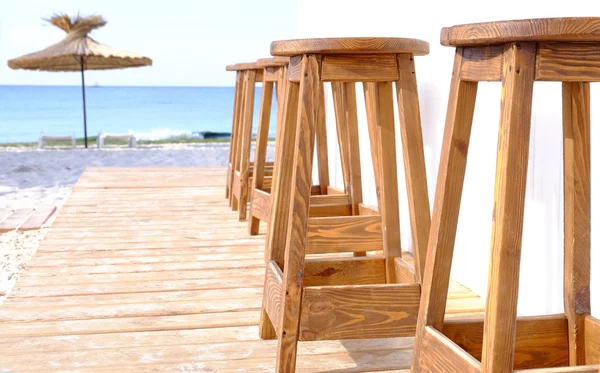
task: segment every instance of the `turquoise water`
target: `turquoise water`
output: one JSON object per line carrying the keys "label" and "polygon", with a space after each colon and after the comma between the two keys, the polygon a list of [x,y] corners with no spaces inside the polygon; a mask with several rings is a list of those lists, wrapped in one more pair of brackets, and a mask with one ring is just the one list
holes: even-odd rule
{"label": "turquoise water", "polygon": [[[86,87],[88,136],[100,133],[134,133],[141,139],[159,139],[186,133],[207,131],[222,132],[230,132],[233,103],[234,87]],[[74,135],[83,138],[83,122],[81,88],[77,86],[0,86],[0,143],[36,141],[41,133],[52,135]],[[257,86],[253,125],[255,134],[258,115],[261,90]],[[274,115],[272,115],[270,130],[274,133]]]}

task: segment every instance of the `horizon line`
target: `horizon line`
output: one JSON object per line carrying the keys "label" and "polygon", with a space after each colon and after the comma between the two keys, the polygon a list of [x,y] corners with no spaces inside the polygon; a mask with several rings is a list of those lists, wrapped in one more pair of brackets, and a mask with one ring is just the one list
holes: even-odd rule
{"label": "horizon line", "polygon": [[[112,88],[116,87],[131,88],[140,88],[144,87],[151,88],[234,88],[234,85],[229,86],[213,85],[200,86],[184,85],[95,85],[88,85],[86,84],[85,88],[101,88],[108,87]],[[0,87],[76,87],[80,88],[82,85],[73,85],[37,84],[6,84],[0,83]]]}

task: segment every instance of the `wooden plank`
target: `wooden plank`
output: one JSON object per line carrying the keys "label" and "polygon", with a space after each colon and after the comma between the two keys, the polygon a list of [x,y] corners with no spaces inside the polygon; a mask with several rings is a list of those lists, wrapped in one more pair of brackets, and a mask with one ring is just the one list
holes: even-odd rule
{"label": "wooden plank", "polygon": [[12,214],[8,216],[5,220],[0,223],[0,233],[7,232],[14,230],[18,228],[33,214],[34,210],[30,208],[25,208],[19,209],[14,210]]}
{"label": "wooden plank", "polygon": [[350,180],[349,183],[350,189],[348,190],[352,207],[353,215],[358,215],[358,204],[362,202],[363,198],[362,191],[362,183],[360,157],[359,135],[358,128],[357,107],[355,85],[353,82],[349,83],[345,82],[344,84],[346,103],[346,107],[344,108],[346,115],[346,137],[348,156],[348,163]]}
{"label": "wooden plank", "polygon": [[[259,189],[253,189],[253,196],[251,204],[252,206],[250,210],[252,217],[264,222],[270,222],[270,210],[271,194]],[[252,230],[251,234],[258,234],[258,225],[257,223],[256,231]]]}
{"label": "wooden plank", "polygon": [[377,211],[377,209],[371,206],[366,205],[361,203],[360,205],[359,203],[359,215],[368,215],[372,216],[375,215],[379,215],[379,211]]}
{"label": "wooden plank", "polygon": [[469,47],[463,48],[463,55],[462,64],[460,72],[460,79],[464,81],[501,81],[502,77],[502,72],[504,49],[504,45],[498,45],[475,47]]}
{"label": "wooden plank", "polygon": [[312,206],[323,205],[342,204],[346,204],[350,203],[350,196],[347,194],[335,194],[333,195],[314,195],[310,197],[310,204],[312,208]]}
{"label": "wooden plank", "polygon": [[425,266],[427,243],[431,221],[430,216],[430,209],[423,144],[417,83],[413,55],[397,55],[400,77],[396,84],[400,123],[400,127],[406,184],[413,245],[413,253],[415,260],[415,270],[417,282],[421,282]]}
{"label": "wooden plank", "polygon": [[326,108],[324,88],[324,84],[321,82],[319,93],[319,107],[318,120],[316,130],[316,139],[317,155],[318,171],[320,194],[327,194],[327,189],[330,183],[327,139],[326,116],[325,108]]}
{"label": "wooden plank", "polygon": [[545,43],[543,42],[538,44],[536,64],[536,72],[535,79],[539,81],[583,82],[595,82],[600,81],[600,55],[598,51],[600,48],[600,43]]}
{"label": "wooden plank", "polygon": [[376,151],[378,152],[377,161],[374,165],[380,168],[374,174],[379,177],[378,209],[381,214],[382,229],[384,233],[383,240],[383,248],[386,261],[386,275],[389,284],[395,280],[394,258],[401,256],[401,249],[398,196],[397,165],[395,156],[388,156],[396,153],[393,95],[393,83],[377,83],[377,91],[378,121],[375,126]]}
{"label": "wooden plank", "polygon": [[346,285],[360,285],[385,284],[385,279],[384,262],[382,258],[374,257],[363,257],[361,258],[339,258],[331,259],[325,258],[321,259],[311,258],[305,260],[304,282],[304,286],[323,286]]}
{"label": "wooden plank", "polygon": [[330,186],[327,186],[327,190],[326,194],[328,195],[345,194],[347,193],[344,190]]}
{"label": "wooden plank", "polygon": [[590,147],[590,83],[570,83],[562,84],[563,106],[564,215],[564,302],[565,312],[569,320],[569,338],[570,366],[583,365],[586,361],[584,328],[586,316],[591,312],[590,296],[591,254],[591,176]]}
{"label": "wooden plank", "polygon": [[285,244],[285,259],[283,279],[285,293],[283,297],[281,308],[281,315],[277,329],[279,334],[275,372],[280,373],[295,371],[297,346],[299,335],[300,310],[302,298],[305,251],[309,244],[308,237],[309,208],[312,179],[312,156],[315,143],[315,134],[319,113],[320,67],[321,61],[319,56],[309,55],[302,58],[301,80],[298,105],[297,132],[294,149],[293,172],[290,185],[293,192],[288,211],[290,217]]}
{"label": "wooden plank", "polygon": [[395,258],[395,267],[396,283],[420,283],[417,280],[417,274],[414,267],[406,262],[403,258]]}
{"label": "wooden plank", "polygon": [[427,251],[427,259],[423,282],[423,300],[419,316],[419,324],[416,335],[413,368],[415,372],[427,371],[421,368],[420,363],[425,354],[423,347],[425,326],[431,326],[436,329],[441,330],[443,326],[450,277],[450,273],[457,227],[469,143],[477,89],[477,82],[469,82],[461,81],[459,77],[462,64],[462,48],[456,48],[451,85],[437,181],[435,199]]}
{"label": "wooden plank", "polygon": [[311,218],[328,217],[337,217],[352,216],[352,207],[350,203],[340,204],[316,205],[311,205],[310,208],[310,214],[309,212]]}
{"label": "wooden plank", "polygon": [[585,330],[585,349],[586,357],[585,364],[600,364],[600,320],[592,316],[588,315],[586,318],[584,332]]}
{"label": "wooden plank", "polygon": [[43,224],[49,219],[56,210],[56,206],[45,206],[47,207],[36,208],[31,216],[20,226],[19,230],[23,231],[34,230],[40,229]]}
{"label": "wooden plank", "polygon": [[348,117],[346,113],[347,103],[346,87],[343,82],[333,82],[331,83],[335,117],[336,119],[336,127],[340,157],[344,189],[346,193],[350,190],[350,166],[348,144],[347,140],[348,136],[348,127],[347,123]]}
{"label": "wooden plank", "polygon": [[[390,82],[398,79],[398,67],[395,60],[395,55],[391,54],[378,54],[374,55],[364,54],[359,55],[325,55],[323,58],[321,77],[322,81],[365,82],[363,81],[381,82],[385,81]],[[372,66],[377,66],[376,70]]]}
{"label": "wooden plank", "polygon": [[600,365],[589,365],[591,366],[571,367],[549,368],[532,369],[528,370],[523,370],[515,371],[515,373],[600,373]]}
{"label": "wooden plank", "polygon": [[302,311],[300,325],[300,336],[302,340],[314,340],[393,337],[414,335],[420,298],[420,284],[386,284],[384,285],[364,285],[309,287],[304,289],[302,304]]}
{"label": "wooden plank", "polygon": [[428,372],[461,373],[478,373],[482,372],[481,363],[474,358],[441,333],[432,327],[425,326],[423,336],[422,354],[414,358],[419,358],[419,365],[416,371],[413,365],[413,372],[423,373]]}
{"label": "wooden plank", "polygon": [[[569,365],[568,339],[568,331],[567,320],[564,315],[554,315],[539,317],[523,317],[517,319],[514,369],[532,369],[538,367],[557,367]],[[483,318],[473,319],[466,321],[446,321],[444,325],[443,334],[476,359],[481,359],[484,328]]]}
{"label": "wooden plank", "polygon": [[298,82],[300,81],[301,73],[301,67],[302,57],[300,54],[299,56],[295,56],[290,58],[290,62],[288,66],[287,76],[287,80],[291,82]]}
{"label": "wooden plank", "polygon": [[306,253],[362,252],[382,250],[383,246],[381,224],[381,218],[378,216],[349,216],[347,217],[336,217],[310,218],[308,221],[308,245],[306,249]]}
{"label": "wooden plank", "polygon": [[490,263],[486,309],[486,328],[483,339],[482,368],[484,372],[512,373],[514,362],[514,351],[520,266],[522,232],[529,152],[529,141],[531,117],[531,109],[535,64],[535,43],[515,44],[507,46],[503,70],[502,91],[502,101],[494,199],[494,206]]}
{"label": "wooden plank", "polygon": [[252,194],[249,193],[250,201],[250,207],[248,227],[250,235],[256,235],[259,231],[260,220],[265,220],[255,218],[253,212],[255,196],[256,191],[264,188],[265,168],[266,156],[268,139],[274,83],[269,82],[265,79],[263,82],[260,106],[258,129],[256,141],[254,167],[252,189]]}
{"label": "wooden plank", "polygon": [[266,274],[265,276],[264,301],[265,310],[276,330],[277,330],[279,324],[278,321],[281,316],[281,305],[283,293],[283,273],[276,263],[272,260],[270,260],[267,265]]}
{"label": "wooden plank", "polygon": [[240,158],[240,164],[239,169],[240,173],[239,184],[238,213],[238,217],[241,221],[247,219],[247,204],[249,196],[250,185],[250,177],[249,172],[253,117],[255,90],[255,83],[257,76],[257,70],[249,70],[246,75],[247,81],[245,85],[245,89],[243,95],[243,111],[241,124],[242,128]]}

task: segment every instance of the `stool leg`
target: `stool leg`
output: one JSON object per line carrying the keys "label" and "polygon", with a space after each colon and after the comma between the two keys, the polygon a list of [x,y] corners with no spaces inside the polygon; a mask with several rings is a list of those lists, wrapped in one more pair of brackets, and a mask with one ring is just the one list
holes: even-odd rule
{"label": "stool leg", "polygon": [[[291,184],[294,156],[298,104],[299,82],[285,82],[285,96],[283,100],[281,119],[279,127],[279,137],[277,138],[275,167],[271,192],[271,215],[267,230],[265,253],[266,261],[274,260],[280,268],[284,268],[286,238],[291,198]],[[272,339],[276,337],[275,330],[271,321],[265,311],[266,299],[263,295],[263,303],[259,329],[261,339]]]}
{"label": "stool leg", "polygon": [[329,175],[327,142],[326,123],[324,88],[323,82],[321,83],[319,93],[319,111],[318,120],[316,128],[316,139],[318,166],[318,171],[320,191],[320,195],[326,195],[328,186],[330,185]]}
{"label": "stool leg", "polygon": [[562,91],[563,99],[563,135],[564,159],[564,304],[569,326],[569,358],[571,366],[586,365],[584,324],[586,316],[591,313],[590,298],[590,237],[591,233],[590,216],[590,197],[591,193],[590,180],[590,87],[589,83],[574,82],[564,82]]}
{"label": "stool leg", "polygon": [[[358,206],[362,201],[362,183],[360,163],[360,154],[358,138],[358,125],[355,84],[354,82],[345,83],[337,82],[332,82],[338,137],[344,177],[345,191],[349,194],[352,207],[352,215],[358,215]],[[366,252],[355,252],[353,256],[366,256]]]}
{"label": "stool leg", "polygon": [[305,249],[308,243],[307,237],[312,177],[312,153],[315,142],[315,131],[318,120],[320,80],[319,74],[320,66],[320,56],[303,56],[302,64],[298,111],[298,122],[294,156],[294,168],[291,185],[293,193],[289,211],[289,225],[287,231],[285,262],[283,270],[283,287],[279,325],[280,334],[278,339],[276,369],[277,373],[289,373],[295,371],[302,293],[304,270]]}
{"label": "stool leg", "polygon": [[236,73],[236,79],[234,91],[234,99],[233,108],[232,125],[231,136],[229,153],[227,177],[226,188],[226,192],[225,194],[226,198],[229,198],[231,190],[232,176],[232,164],[234,144],[234,134],[236,127],[237,116],[240,87],[240,78],[241,74],[238,70]]}
{"label": "stool leg", "polygon": [[409,54],[397,55],[400,76],[396,84],[404,165],[406,177],[406,183],[413,244],[414,265],[417,282],[421,283],[426,259],[426,248],[431,220],[423,146],[423,142],[417,84],[413,56]]}
{"label": "stool leg", "polygon": [[535,43],[512,43],[505,48],[502,84],[502,103],[498,145],[491,249],[482,352],[482,373],[512,373],[514,364],[514,353],[521,250],[522,229],[525,199],[529,145],[532,95],[534,76],[536,47]]}
{"label": "stool leg", "polygon": [[391,283],[396,282],[394,258],[401,256],[398,194],[397,171],[396,158],[388,155],[396,153],[394,123],[393,90],[392,82],[365,84],[365,94],[370,141],[377,189],[378,207],[382,222],[384,254],[386,265],[386,282]]}
{"label": "stool leg", "polygon": [[428,242],[426,264],[422,286],[422,291],[411,373],[424,372],[419,368],[421,355],[425,353],[423,349],[423,339],[425,326],[431,326],[441,332],[443,324],[450,278],[450,273],[463,185],[477,88],[477,82],[460,81],[460,74],[462,63],[463,48],[457,48],[455,55],[453,72],[437,181],[433,214]]}
{"label": "stool leg", "polygon": [[252,204],[254,189],[263,189],[265,163],[269,129],[273,91],[273,82],[268,82],[263,77],[263,84],[260,108],[258,131],[257,135],[253,174],[253,186],[249,192],[250,198],[249,231],[250,236],[259,234],[259,226],[260,220],[252,216]]}
{"label": "stool leg", "polygon": [[231,182],[231,188],[229,198],[229,205],[234,211],[237,210],[237,199],[234,195],[233,191],[233,187],[236,171],[239,171],[240,151],[240,142],[243,118],[244,100],[244,94],[246,83],[246,75],[247,71],[242,71],[240,74],[240,81],[238,105],[236,116],[236,122],[232,139],[233,148],[232,149],[232,159]]}
{"label": "stool leg", "polygon": [[242,129],[242,135],[240,139],[241,146],[240,155],[240,176],[238,205],[238,216],[240,221],[245,220],[247,216],[247,209],[249,185],[249,174],[250,156],[252,133],[252,127],[254,103],[255,89],[256,70],[248,70],[246,77],[247,77],[244,94],[243,124]]}
{"label": "stool leg", "polygon": [[343,82],[331,82],[333,102],[334,104],[334,109],[336,120],[336,126],[340,156],[344,188],[345,192],[348,193],[351,187],[350,184],[350,180],[349,153],[347,140],[347,128],[348,130],[346,110],[347,103],[345,86]]}

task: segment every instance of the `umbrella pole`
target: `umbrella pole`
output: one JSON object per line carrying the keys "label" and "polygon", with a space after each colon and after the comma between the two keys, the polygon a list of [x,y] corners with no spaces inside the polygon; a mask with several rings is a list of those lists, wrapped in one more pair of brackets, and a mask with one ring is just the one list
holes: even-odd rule
{"label": "umbrella pole", "polygon": [[86,105],[86,95],[85,88],[84,67],[84,60],[82,57],[81,62],[81,72],[82,90],[83,106],[84,128],[84,136],[85,148],[88,148],[87,127]]}

